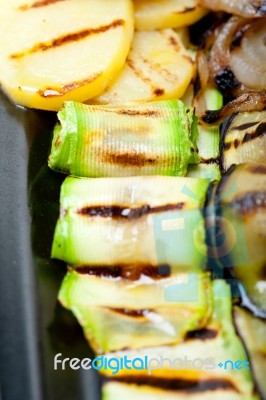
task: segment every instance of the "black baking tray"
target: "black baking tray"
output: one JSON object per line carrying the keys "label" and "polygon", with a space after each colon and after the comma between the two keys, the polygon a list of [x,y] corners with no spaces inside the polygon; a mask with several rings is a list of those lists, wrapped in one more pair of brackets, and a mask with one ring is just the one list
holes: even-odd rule
{"label": "black baking tray", "polygon": [[93,358],[92,352],[85,341],[81,330],[71,313],[63,309],[57,301],[58,289],[66,271],[66,266],[62,263],[49,260],[53,233],[58,213],[59,190],[64,177],[49,170],[47,166],[47,158],[50,146],[52,129],[56,119],[55,113],[27,110],[14,106],[5,96],[0,94],[0,308],[0,400],[100,400],[100,380],[96,371],[72,370],[54,370],[54,356],[61,352],[63,357]]}

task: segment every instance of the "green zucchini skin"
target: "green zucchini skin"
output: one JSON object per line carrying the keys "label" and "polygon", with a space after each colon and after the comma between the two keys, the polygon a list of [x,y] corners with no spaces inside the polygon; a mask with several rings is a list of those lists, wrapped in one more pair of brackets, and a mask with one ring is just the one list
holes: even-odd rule
{"label": "green zucchini skin", "polygon": [[[200,162],[196,164],[192,164],[188,165],[188,169],[187,176],[197,178],[206,178],[213,182],[216,181],[220,181],[221,177],[220,162],[220,126],[205,126],[198,118],[194,117],[192,128],[192,133],[196,138],[196,141]],[[208,85],[204,91],[203,95],[205,99],[207,108],[210,110],[217,110],[221,108],[223,104],[223,98],[220,92],[216,89]],[[198,132],[193,133],[194,129]]]}
{"label": "green zucchini skin", "polygon": [[[129,360],[146,355],[150,358],[174,360],[176,358],[184,360],[186,356],[190,360],[200,359],[205,360],[209,357],[215,357],[209,365],[214,362],[213,368],[201,369],[190,368],[189,362],[182,369],[169,367],[170,363],[165,363],[163,368],[154,369],[148,374],[149,370],[133,371],[122,369],[114,375],[111,367],[100,371],[105,375],[113,379],[103,387],[103,398],[108,400],[118,398],[123,394],[125,398],[132,398],[137,395],[144,399],[172,399],[176,398],[181,400],[186,398],[193,399],[211,398],[215,399],[235,399],[258,400],[259,396],[254,393],[254,385],[250,368],[231,368],[233,362],[240,360],[248,360],[244,347],[234,328],[232,317],[232,311],[230,287],[223,280],[214,280],[213,285],[213,300],[214,308],[212,317],[207,326],[207,330],[216,333],[206,338],[197,336],[187,339],[182,343],[176,346],[149,348],[136,351],[128,351],[106,354],[107,359],[114,357],[118,358],[126,354]],[[232,361],[230,368],[226,367],[228,360]],[[222,362],[222,367],[218,366]]]}
{"label": "green zucchini skin", "polygon": [[[59,299],[63,306],[71,310],[77,318],[83,328],[85,336],[98,354],[125,349],[137,349],[165,345],[171,345],[181,342],[188,332],[205,326],[212,313],[212,292],[210,279],[208,273],[194,274],[180,274],[154,279],[142,276],[139,280],[129,282],[125,279],[91,275],[82,269],[69,271],[62,284],[59,295]],[[186,290],[187,300],[183,297],[178,300],[174,298],[175,290]],[[171,291],[170,296],[167,301],[166,295]]]}
{"label": "green zucchini skin", "polygon": [[146,175],[186,176],[187,166],[190,162],[198,162],[195,146],[191,139],[192,108],[187,108],[180,100],[166,100],[164,101],[145,104],[114,106],[87,105],[73,102],[66,102],[63,109],[58,113],[60,124],[55,129],[49,161],[50,168],[68,174],[85,177],[116,177]]}
{"label": "green zucchini skin", "polygon": [[[199,178],[156,177],[105,178],[97,179],[68,177],[62,185],[60,202],[61,206],[60,217],[56,227],[52,250],[52,257],[61,259],[72,265],[83,265],[95,267],[111,267],[122,266],[132,268],[145,265],[155,269],[160,265],[169,265],[173,273],[177,272],[200,271],[205,265],[207,257],[207,248],[205,243],[204,224],[202,210],[209,181]],[[180,250],[176,251],[178,242]]]}

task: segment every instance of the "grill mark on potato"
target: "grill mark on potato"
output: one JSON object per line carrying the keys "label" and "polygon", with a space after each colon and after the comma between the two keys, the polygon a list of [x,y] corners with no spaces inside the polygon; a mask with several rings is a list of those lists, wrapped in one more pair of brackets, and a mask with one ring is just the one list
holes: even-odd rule
{"label": "grill mark on potato", "polygon": [[228,390],[233,391],[239,393],[239,391],[232,381],[225,379],[227,378],[191,379],[173,378],[161,377],[157,377],[150,375],[142,375],[132,376],[129,375],[116,377],[111,378],[123,383],[141,385],[148,385],[159,389],[163,389],[167,391],[181,390],[185,391],[189,393],[201,393],[207,391],[224,390]]}
{"label": "grill mark on potato", "polygon": [[84,216],[92,217],[111,218],[119,218],[131,220],[140,218],[149,214],[171,211],[182,210],[186,204],[183,201],[178,203],[170,204],[165,204],[157,206],[143,205],[135,208],[125,207],[115,205],[105,206],[92,206],[84,207],[78,210],[77,209],[77,214]]}
{"label": "grill mark on potato", "polygon": [[120,278],[132,281],[136,281],[140,279],[142,275],[149,277],[155,280],[158,280],[170,277],[171,271],[171,267],[166,264],[154,266],[152,265],[146,265],[134,264],[130,265],[126,264],[125,265],[105,266],[97,266],[99,267],[91,266],[79,266],[75,268],[76,272],[82,275],[87,275],[96,276],[101,278],[112,279],[116,279]]}
{"label": "grill mark on potato", "polygon": [[164,93],[164,89],[158,88],[154,86],[153,82],[148,76],[144,75],[142,71],[138,68],[136,66],[132,60],[128,58],[126,61],[127,65],[132,69],[136,76],[146,83],[151,89],[156,96],[156,91],[163,91]]}
{"label": "grill mark on potato", "polygon": [[218,333],[218,331],[214,329],[207,328],[205,329],[197,330],[189,332],[186,335],[185,340],[201,340],[203,341],[213,339],[217,337]]}
{"label": "grill mark on potato", "polygon": [[189,62],[191,65],[194,65],[194,61],[193,60],[190,56],[186,55],[182,55],[182,58]]}
{"label": "grill mark on potato", "polygon": [[153,91],[153,92],[155,96],[160,96],[164,95],[165,91],[166,90],[158,88]]}
{"label": "grill mark on potato", "polygon": [[59,37],[46,42],[37,43],[31,48],[21,52],[15,53],[9,56],[12,59],[19,59],[27,55],[33,54],[37,52],[50,50],[67,44],[86,39],[89,36],[100,34],[119,27],[123,26],[126,22],[122,19],[117,19],[110,23],[110,24],[97,27],[93,28],[89,28],[78,31],[79,32],[68,33]]}
{"label": "grill mark on potato", "polygon": [[154,312],[153,310],[149,309],[132,309],[114,308],[108,307],[107,309],[115,313],[123,315],[129,317],[138,319],[141,318],[145,318],[147,314],[151,313],[149,312]]}
{"label": "grill mark on potato", "polygon": [[176,82],[176,81],[178,78],[176,74],[175,75],[165,68],[161,67],[163,66],[159,64],[151,61],[151,60],[141,57],[142,61],[150,68],[151,72],[155,71],[162,76],[163,76],[164,79],[171,83]]}
{"label": "grill mark on potato", "polygon": [[56,3],[59,2],[66,1],[64,0],[39,0],[41,1],[37,1],[31,4],[25,4],[18,7],[19,10],[22,11],[26,11],[31,9],[43,7],[51,5]]}
{"label": "grill mark on potato", "polygon": [[88,84],[99,78],[103,73],[104,72],[100,72],[94,74],[87,78],[77,81],[69,83],[64,85],[60,88],[48,88],[41,90],[38,91],[38,94],[42,97],[48,98],[51,97],[63,96],[64,95],[75,89],[79,88]]}

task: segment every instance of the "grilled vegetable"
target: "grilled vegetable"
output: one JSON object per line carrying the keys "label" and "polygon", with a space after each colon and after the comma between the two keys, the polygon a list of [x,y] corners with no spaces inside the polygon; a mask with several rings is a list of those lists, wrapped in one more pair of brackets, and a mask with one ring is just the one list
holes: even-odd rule
{"label": "grilled vegetable", "polygon": [[77,176],[102,177],[131,176],[136,175],[166,175],[185,176],[187,169],[187,163],[197,161],[193,144],[190,137],[192,117],[192,111],[186,108],[181,101],[173,100],[142,105],[120,106],[111,107],[105,106],[90,106],[78,103],[68,102],[58,114],[62,126],[56,126],[49,162],[49,166],[53,169]]}
{"label": "grilled vegetable", "polygon": [[[197,142],[198,154],[201,160],[199,164],[195,165],[190,165],[188,168],[188,177],[205,178],[213,181],[220,180],[221,176],[219,163],[220,155],[220,137],[219,126],[214,126],[210,127],[203,125],[195,116],[195,121],[193,125],[193,129],[198,129]],[[222,107],[223,101],[222,96],[218,90],[207,85],[203,93],[207,108],[210,110],[218,110]]]}
{"label": "grilled vegetable", "polygon": [[134,21],[133,9],[131,0],[86,0],[52,1],[0,0],[0,32],[2,45],[0,51],[0,83],[2,88],[11,99],[16,103],[24,106],[49,110],[59,110],[66,100],[84,101],[101,93],[122,68],[128,54],[133,35]]}
{"label": "grilled vegetable", "polygon": [[52,251],[52,257],[61,259],[73,264],[95,266],[107,266],[111,267],[122,266],[126,268],[142,265],[156,268],[160,265],[170,265],[173,271],[193,271],[201,269],[204,265],[206,260],[206,246],[204,240],[204,223],[200,209],[203,205],[208,184],[207,180],[187,178],[161,177],[103,178],[99,179],[78,178],[68,177],[63,184],[61,191],[61,215],[56,228]]}
{"label": "grilled vegetable", "polygon": [[118,77],[105,92],[95,99],[95,103],[101,103],[105,104],[112,103],[122,104],[123,102],[144,101],[150,101],[160,99],[180,98],[184,93],[192,79],[195,68],[195,64],[192,56],[185,48],[178,34],[171,29],[156,31],[144,31],[135,33],[131,50],[122,71]]}
{"label": "grilled vegetable", "polygon": [[233,267],[235,277],[242,281],[246,287],[251,298],[266,313],[266,294],[265,275],[266,255],[265,251],[266,237],[266,168],[265,164],[243,164],[235,168],[231,168],[216,189],[216,196],[214,209],[216,213],[216,226],[218,234],[215,236],[216,242],[217,256],[224,268]]}
{"label": "grilled vegetable", "polygon": [[266,397],[265,364],[266,344],[266,321],[261,319],[257,318],[247,311],[239,307],[234,307],[234,316],[238,332],[242,339],[249,354],[252,366],[252,369],[255,375],[257,385],[264,400]]}
{"label": "grilled vegetable", "polygon": [[265,4],[265,0],[240,0],[236,1],[232,0],[200,0],[200,2],[203,6],[215,11],[224,11],[230,14],[238,15],[247,18],[258,17],[262,17],[266,15]]}
{"label": "grilled vegetable", "polygon": [[[137,351],[128,351],[112,353],[105,358],[120,358],[126,355],[129,360],[144,358],[146,355],[150,359],[166,360],[160,364],[154,362],[148,363],[141,371],[134,369],[129,370],[125,368],[119,370],[114,376],[108,364],[106,369],[101,369],[101,373],[113,378],[116,384],[107,384],[104,389],[104,399],[123,398],[130,398],[130,391],[144,399],[169,399],[183,399],[185,395],[193,399],[200,395],[205,399],[205,392],[211,399],[239,399],[244,400],[259,399],[254,393],[254,387],[246,353],[242,344],[236,333],[232,322],[230,288],[224,281],[214,281],[213,285],[214,297],[214,308],[213,319],[205,330],[188,336],[184,343],[174,346],[141,349]],[[175,368],[173,362],[177,358]],[[118,397],[123,393],[125,397]],[[211,391],[213,397],[209,396]],[[237,367],[234,362],[238,362]]]}
{"label": "grilled vegetable", "polygon": [[165,389],[144,385],[125,383],[113,381],[104,384],[102,400],[115,400],[120,399],[135,400],[138,398],[142,400],[214,400],[258,400],[258,396],[252,395],[244,396],[240,393],[235,392],[231,390],[216,389],[215,391],[211,388],[204,391],[203,393],[195,388],[188,390],[184,389],[177,392],[170,388],[171,387]]}
{"label": "grilled vegetable", "polygon": [[266,163],[266,111],[262,111],[260,112],[249,112],[237,114],[231,118],[225,129],[223,141],[223,166],[224,170],[228,170],[233,164],[239,164],[247,162],[262,163]]}
{"label": "grilled vegetable", "polygon": [[135,24],[137,29],[142,30],[146,30],[170,28],[176,28],[191,25],[203,17],[208,11],[202,7],[201,7],[198,0],[134,0],[135,8]]}
{"label": "grilled vegetable", "polygon": [[[130,282],[122,278],[118,269],[114,272],[103,271],[101,276],[89,275],[96,271],[81,268],[68,273],[63,282],[59,295],[60,302],[74,313],[83,328],[85,335],[97,353],[128,349],[133,349],[179,343],[188,331],[205,327],[212,311],[211,287],[208,275],[204,274],[181,274],[165,277],[158,272],[157,277],[144,270],[147,275],[141,275],[140,279]],[[175,301],[167,301],[167,292],[170,298],[174,297]],[[183,295],[180,293],[183,288]]]}

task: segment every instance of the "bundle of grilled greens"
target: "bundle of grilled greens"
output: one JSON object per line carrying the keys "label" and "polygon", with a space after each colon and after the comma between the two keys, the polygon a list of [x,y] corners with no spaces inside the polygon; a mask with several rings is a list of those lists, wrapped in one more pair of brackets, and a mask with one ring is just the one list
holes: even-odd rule
{"label": "bundle of grilled greens", "polygon": [[49,167],[68,175],[61,188],[60,213],[54,236],[51,256],[67,263],[69,269],[59,292],[59,302],[74,313],[96,355],[104,355],[107,359],[120,358],[162,360],[163,367],[122,368],[114,375],[111,367],[100,370],[104,377],[103,400],[135,399],[152,400],[166,399],[255,400],[265,398],[266,310],[265,254],[266,236],[266,110],[266,6],[264,0],[133,0],[68,0],[38,1],[28,4],[21,0],[1,0],[0,31],[3,45],[0,50],[0,85],[11,100],[23,106],[59,112],[49,158]]}
{"label": "bundle of grilled greens", "polygon": [[[58,114],[60,123],[55,127],[49,163],[51,168],[71,175],[62,184],[60,202],[60,217],[57,223],[51,255],[68,263],[68,271],[59,293],[59,301],[73,312],[83,328],[84,334],[97,355],[104,354],[107,359],[139,359],[166,360],[163,365],[150,371],[148,365],[133,369],[122,368],[114,376],[113,369],[106,367],[100,371],[106,378],[103,388],[103,399],[134,398],[138,396],[144,399],[203,399],[259,399],[258,390],[265,391],[259,366],[263,365],[265,325],[258,317],[265,318],[265,292],[262,275],[265,264],[265,199],[266,169],[260,152],[245,164],[241,164],[245,152],[239,144],[240,152],[234,151],[237,167],[230,164],[230,148],[223,150],[223,166],[229,168],[220,181],[220,165],[215,163],[217,170],[201,170],[212,164],[204,163],[204,157],[219,156],[219,128],[201,125],[193,114],[193,109],[177,99],[152,103],[120,105],[87,105],[69,102]],[[235,311],[240,337],[236,332],[233,321],[230,282],[257,316],[253,316],[238,307]],[[225,130],[223,143],[234,141],[237,129],[243,135],[247,113],[235,115]],[[250,126],[258,128],[263,123],[264,111],[250,113]],[[216,89],[207,89],[205,95],[216,106],[220,96]],[[183,360],[188,357],[192,362],[173,368],[168,360]],[[249,334],[242,333],[241,325],[248,325],[260,326],[260,332],[249,327]],[[193,360],[207,360],[209,364],[204,368],[192,365]],[[258,350],[252,348],[256,335],[260,335]],[[227,275],[233,269],[235,275]]]}
{"label": "bundle of grilled greens", "polygon": [[[134,399],[138,396],[144,400],[169,399],[254,400],[266,397],[266,390],[262,372],[265,368],[266,334],[266,289],[265,274],[266,216],[265,211],[266,197],[265,84],[254,77],[244,81],[237,63],[251,62],[250,70],[264,70],[259,60],[250,62],[245,52],[261,40],[265,19],[249,10],[249,19],[240,13],[248,11],[245,5],[234,7],[237,15],[230,18],[220,13],[214,29],[206,33],[205,41],[195,58],[195,48],[187,50],[197,69],[191,84],[186,80],[186,91],[174,92],[176,83],[169,73],[174,64],[177,72],[184,73],[184,65],[163,46],[174,45],[179,57],[184,50],[182,42],[189,46],[187,32],[169,29],[181,26],[170,14],[174,1],[149,2],[135,1],[137,30],[125,67],[115,82],[99,96],[84,103],[66,102],[58,114],[58,123],[55,128],[49,161],[50,168],[68,175],[61,188],[60,214],[55,231],[51,257],[66,261],[69,269],[60,289],[59,302],[74,313],[96,355],[104,355],[105,360],[139,360],[136,368],[121,367],[115,371],[108,363],[99,371],[104,377],[103,400]],[[232,26],[243,29],[226,38],[224,32]],[[227,11],[228,4],[221,2],[218,10]],[[262,6],[256,13],[266,14]],[[207,11],[199,8],[202,17]]]}

